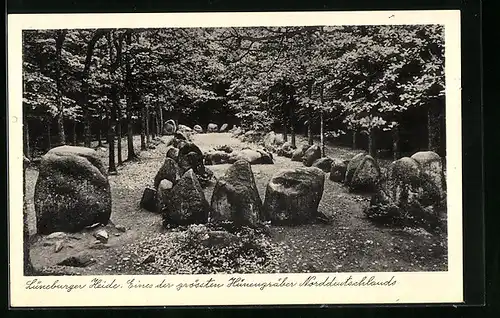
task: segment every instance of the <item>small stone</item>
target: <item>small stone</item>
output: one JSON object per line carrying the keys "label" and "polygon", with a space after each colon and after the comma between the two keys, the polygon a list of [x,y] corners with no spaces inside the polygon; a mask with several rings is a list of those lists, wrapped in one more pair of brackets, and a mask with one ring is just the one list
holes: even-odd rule
{"label": "small stone", "polygon": [[122,234],[118,233],[113,234],[118,237],[118,236],[122,236],[120,235]]}
{"label": "small stone", "polygon": [[129,257],[125,257],[121,260],[125,261],[129,261],[131,259]]}
{"label": "small stone", "polygon": [[57,243],[56,241],[54,248],[54,252],[57,253],[62,250],[63,246],[63,242],[62,241],[58,241]]}
{"label": "small stone", "polygon": [[120,225],[116,225],[115,227],[118,231],[122,232],[126,232],[126,230],[127,230],[125,226]]}
{"label": "small stone", "polygon": [[104,243],[108,242],[109,236],[106,230],[98,230],[94,235],[94,237],[98,239],[100,241]]}
{"label": "small stone", "polygon": [[101,224],[99,223],[95,223],[91,225],[86,227],[88,229],[92,229],[97,227]]}
{"label": "small stone", "polygon": [[155,262],[155,255],[153,254],[149,254],[149,255],[145,257],[141,263],[138,265],[143,264],[147,264]]}
{"label": "small stone", "polygon": [[63,232],[55,232],[53,233],[52,233],[47,236],[46,235],[46,239],[63,239],[67,237],[67,234]]}
{"label": "small stone", "polygon": [[84,253],[80,253],[80,254],[73,256],[71,256],[60,262],[56,265],[68,266],[77,267],[85,267],[90,265],[96,262],[94,258],[93,259],[91,255]]}
{"label": "small stone", "polygon": [[99,250],[106,249],[110,248],[110,246],[106,244],[104,244],[100,242],[97,244],[93,245],[88,248],[93,249]]}

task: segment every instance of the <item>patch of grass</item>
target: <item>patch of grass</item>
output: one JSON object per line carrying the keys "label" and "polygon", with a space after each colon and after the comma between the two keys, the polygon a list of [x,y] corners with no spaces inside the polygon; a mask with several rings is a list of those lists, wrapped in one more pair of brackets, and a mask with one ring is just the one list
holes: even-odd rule
{"label": "patch of grass", "polygon": [[148,274],[206,274],[229,273],[263,273],[278,272],[278,262],[282,257],[282,251],[265,236],[250,229],[244,229],[235,236],[235,240],[227,244],[217,245],[204,244],[204,235],[208,236],[210,226],[200,225],[193,225],[183,231],[160,233],[143,239],[128,246],[125,252],[127,256],[119,256],[115,267],[126,271],[134,270],[134,272]]}

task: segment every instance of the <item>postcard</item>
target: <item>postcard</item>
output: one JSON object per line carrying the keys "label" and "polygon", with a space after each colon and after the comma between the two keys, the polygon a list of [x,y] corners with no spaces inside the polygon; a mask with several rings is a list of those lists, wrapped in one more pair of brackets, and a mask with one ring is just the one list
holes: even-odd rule
{"label": "postcard", "polygon": [[8,15],[9,269],[11,307],[176,306],[461,303],[463,299],[460,11],[417,11],[94,14],[62,14]]}

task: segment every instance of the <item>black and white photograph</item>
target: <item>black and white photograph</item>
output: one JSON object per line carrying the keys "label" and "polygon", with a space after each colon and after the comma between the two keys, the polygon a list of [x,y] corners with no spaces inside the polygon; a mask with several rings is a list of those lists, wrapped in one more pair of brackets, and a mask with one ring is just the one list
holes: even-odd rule
{"label": "black and white photograph", "polygon": [[[23,235],[17,233],[23,249],[22,275],[29,279],[26,288],[35,290],[42,281],[30,278],[49,276],[133,276],[138,285],[142,275],[182,275],[308,274],[298,281],[307,285],[320,282],[315,273],[440,273],[449,271],[449,215],[462,213],[449,208],[448,179],[450,152],[447,143],[460,140],[459,133],[449,137],[448,116],[460,108],[449,105],[445,63],[445,23],[403,23],[328,24],[232,26],[148,27],[83,27],[31,28],[21,30],[22,68],[22,118],[18,124],[22,127]],[[390,286],[397,278],[379,282],[368,274],[365,284]],[[245,279],[233,279],[232,284],[245,286]]]}

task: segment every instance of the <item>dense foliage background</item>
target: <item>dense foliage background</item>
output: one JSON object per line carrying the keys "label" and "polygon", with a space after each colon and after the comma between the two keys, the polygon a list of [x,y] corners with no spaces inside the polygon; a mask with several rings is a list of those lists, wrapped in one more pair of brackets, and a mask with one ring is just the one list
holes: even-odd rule
{"label": "dense foliage background", "polygon": [[[23,32],[24,133],[24,149],[27,156],[35,156],[58,144],[70,144],[90,146],[92,141],[104,139],[110,144],[110,171],[114,166],[114,142],[117,138],[128,137],[128,160],[136,157],[132,141],[133,134],[142,134],[142,147],[146,148],[150,138],[162,133],[164,121],[171,118],[180,123],[192,126],[198,124],[205,128],[208,123],[240,125],[246,129],[273,130],[284,133],[295,144],[295,133],[307,134],[311,144],[318,135],[323,140],[368,150],[374,156],[391,156],[396,157],[429,148],[445,156],[444,113],[445,106],[444,53],[444,29],[437,25],[383,25],[379,26],[338,26],[234,28],[37,30]],[[118,164],[122,163],[120,142],[118,146]]]}

